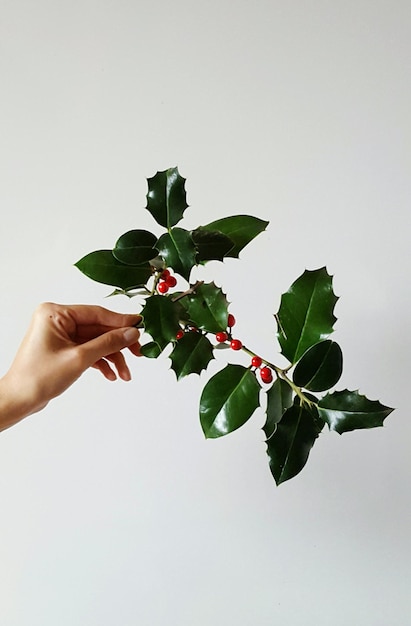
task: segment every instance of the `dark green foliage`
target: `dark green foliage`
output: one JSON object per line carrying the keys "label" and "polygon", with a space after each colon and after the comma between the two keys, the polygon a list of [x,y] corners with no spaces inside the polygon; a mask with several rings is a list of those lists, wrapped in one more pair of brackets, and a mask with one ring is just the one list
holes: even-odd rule
{"label": "dark green foliage", "polygon": [[200,399],[200,420],[206,438],[216,438],[227,434],[241,427],[251,416],[259,405],[259,395],[260,387],[253,373],[248,369],[240,365],[228,365],[211,378],[205,386]]}
{"label": "dark green foliage", "polygon": [[297,362],[307,349],[325,338],[333,332],[333,325],[336,320],[333,312],[337,299],[332,289],[332,278],[327,272],[326,267],[312,271],[306,270],[291,286],[287,293],[282,295],[280,308],[276,316],[278,327],[278,337],[282,350],[282,354],[293,364]]}
{"label": "dark green foliage", "polygon": [[330,340],[325,340],[314,345],[306,351],[296,366],[293,375],[293,380],[295,384],[308,390],[315,391],[323,391],[329,389],[335,385],[341,377],[342,371],[342,364],[343,358],[341,348],[337,343]]}
{"label": "dark green foliage", "polygon": [[318,406],[319,416],[328,423],[330,430],[334,430],[340,434],[357,429],[378,427],[383,425],[384,420],[394,409],[383,405],[378,401],[372,401],[361,395],[356,391],[343,390],[328,394],[319,401]]}
{"label": "dark green foliage", "polygon": [[267,453],[269,457],[270,468],[277,485],[292,478],[300,472],[305,465],[312,447],[320,432],[317,421],[313,412],[303,406],[295,404],[286,410],[274,433],[267,442]]}
{"label": "dark green foliage", "polygon": [[192,373],[200,374],[202,370],[206,369],[210,361],[214,358],[212,345],[206,336],[196,331],[190,331],[185,333],[183,337],[177,341],[170,357],[172,364],[172,368],[175,372],[178,380]]}
{"label": "dark green foliage", "polygon": [[113,255],[111,250],[100,250],[87,254],[74,265],[87,276],[95,281],[121,288],[126,290],[144,285],[151,276],[152,273],[149,264],[140,265],[136,267],[125,265],[116,259]]}
{"label": "dark green foliage", "polygon": [[[253,361],[253,366],[227,364],[210,378],[202,391],[199,410],[201,426],[207,438],[217,438],[232,432],[246,423],[260,405],[260,397],[266,393],[264,430],[271,473],[278,484],[296,476],[306,464],[311,449],[325,424],[338,433],[381,426],[393,409],[371,400],[355,391],[331,391],[342,375],[343,356],[340,346],[328,338],[333,331],[335,321],[334,310],[337,300],[332,288],[332,278],[324,267],[316,270],[306,270],[282,296],[276,319],[278,338],[282,354],[290,363],[283,369],[262,358]],[[90,279],[116,287],[112,294],[143,297],[141,328],[152,338],[141,347],[142,356],[155,359],[168,354],[177,380],[192,374],[200,375],[214,358],[214,351],[226,349],[230,355],[231,330],[228,326],[228,301],[224,291],[213,282],[206,283],[192,278],[197,266],[213,260],[222,261],[228,257],[237,258],[246,245],[266,229],[268,222],[250,215],[236,215],[220,219],[191,230],[178,226],[187,208],[185,182],[175,167],[148,178],[147,209],[163,231],[158,237],[147,230],[133,229],[120,236],[112,250],[99,250],[89,253],[75,264]],[[265,273],[272,266],[268,259],[262,259],[256,249],[258,268]],[[249,359],[257,354],[243,345],[242,349]],[[321,398],[311,395],[311,391],[327,393]],[[244,292],[248,293],[249,285],[245,281]],[[226,333],[222,338],[214,336],[218,333]],[[267,370],[259,371],[260,362]],[[277,376],[270,387],[272,375]],[[180,283],[186,281],[185,289]]]}

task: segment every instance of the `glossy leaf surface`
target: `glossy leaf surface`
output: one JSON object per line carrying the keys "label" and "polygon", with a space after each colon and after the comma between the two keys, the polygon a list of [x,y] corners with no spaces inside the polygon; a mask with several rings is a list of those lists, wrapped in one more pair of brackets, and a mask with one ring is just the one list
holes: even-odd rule
{"label": "glossy leaf surface", "polygon": [[287,409],[277,427],[275,431],[267,442],[267,452],[269,459],[270,469],[277,485],[290,479],[297,475],[303,468],[307,462],[310,451],[316,440],[319,434],[318,424],[312,412],[297,404],[295,404]]}
{"label": "glossy leaf surface", "polygon": [[343,364],[343,357],[341,349],[337,343],[330,340],[325,340],[314,345],[305,352],[296,366],[293,375],[293,381],[300,387],[313,391],[324,391],[334,386],[341,377]]}
{"label": "glossy leaf surface", "polygon": [[153,341],[152,342],[148,342],[147,344],[142,345],[140,351],[142,356],[144,356],[148,358],[157,358],[162,352],[162,350],[158,343],[157,343]]}
{"label": "glossy leaf surface", "polygon": [[145,305],[140,313],[143,317],[145,330],[150,334],[152,338],[160,347],[163,350],[168,343],[175,340],[177,332],[180,328],[179,319],[180,308],[177,303],[172,302],[172,300],[165,296],[154,295],[147,298]]}
{"label": "glossy leaf surface", "polygon": [[275,431],[278,423],[282,418],[286,410],[293,405],[292,390],[289,384],[284,379],[277,378],[267,393],[267,406],[266,413],[267,417],[263,429],[267,439],[271,437]]}
{"label": "glossy leaf surface", "polygon": [[179,274],[188,281],[191,270],[196,263],[196,251],[195,246],[190,234],[187,230],[179,228],[173,228],[168,232],[161,236],[156,245],[160,254],[165,260],[167,266],[173,268],[174,272]]}
{"label": "glossy leaf surface", "polygon": [[329,425],[330,430],[334,430],[340,434],[357,429],[371,428],[383,426],[384,419],[394,410],[391,408],[383,405],[378,401],[372,401],[355,391],[344,390],[328,394],[321,399],[318,404],[318,409],[320,417]]}
{"label": "glossy leaf surface", "polygon": [[177,167],[157,172],[155,176],[148,179],[147,208],[158,224],[166,228],[170,228],[176,225],[182,219],[184,211],[188,206],[186,201],[185,180],[179,173]]}
{"label": "glossy leaf surface", "polygon": [[114,257],[121,262],[128,265],[138,265],[149,261],[158,255],[158,250],[154,247],[156,243],[157,239],[155,235],[148,231],[135,229],[124,233],[117,241],[115,247],[112,252]]}
{"label": "glossy leaf surface", "polygon": [[216,286],[214,282],[210,283],[205,283],[196,288],[195,294],[190,295],[185,299],[189,316],[198,328],[214,333],[226,330],[227,326],[228,312],[228,302],[226,297],[221,288]]}
{"label": "glossy leaf surface", "polygon": [[218,260],[222,261],[224,258],[233,247],[235,243],[228,236],[218,231],[210,231],[200,227],[197,229],[192,231],[191,234],[197,250],[197,263],[201,263],[212,260]]}
{"label": "glossy leaf surface", "polygon": [[292,364],[296,363],[307,349],[326,338],[333,332],[333,325],[336,319],[333,313],[337,299],[332,288],[332,278],[324,267],[313,271],[307,270],[295,281],[287,292],[282,295],[279,312],[276,316],[278,330],[277,334],[282,353]]}
{"label": "glossy leaf surface", "polygon": [[212,222],[202,227],[203,230],[214,231],[218,231],[229,237],[234,243],[233,247],[224,255],[230,257],[238,258],[239,254],[243,248],[255,238],[259,234],[265,230],[269,222],[265,221],[253,216],[245,215],[237,215],[220,219]]}
{"label": "glossy leaf surface", "polygon": [[170,356],[172,363],[172,368],[175,372],[178,380],[192,373],[200,374],[202,370],[206,369],[210,361],[214,358],[212,345],[206,336],[197,332],[186,332],[182,338],[177,341],[173,350]]}
{"label": "glossy leaf surface", "polygon": [[119,262],[113,255],[111,250],[98,250],[90,253],[78,261],[75,265],[81,272],[93,280],[105,284],[125,289],[129,289],[141,286],[145,284],[151,276],[151,269],[148,264],[132,267]]}
{"label": "glossy leaf surface", "polygon": [[251,416],[259,405],[259,397],[260,387],[254,374],[248,369],[240,365],[228,365],[209,380],[203,390],[200,401],[200,420],[206,438],[216,438],[227,434],[241,427]]}

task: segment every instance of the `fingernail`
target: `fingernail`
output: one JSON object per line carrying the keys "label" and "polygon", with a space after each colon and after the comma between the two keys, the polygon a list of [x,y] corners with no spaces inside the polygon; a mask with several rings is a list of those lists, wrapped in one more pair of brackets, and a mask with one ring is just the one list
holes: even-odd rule
{"label": "fingernail", "polygon": [[135,343],[139,340],[140,333],[137,328],[131,327],[129,328],[128,328],[124,331],[123,336],[125,341],[130,344]]}

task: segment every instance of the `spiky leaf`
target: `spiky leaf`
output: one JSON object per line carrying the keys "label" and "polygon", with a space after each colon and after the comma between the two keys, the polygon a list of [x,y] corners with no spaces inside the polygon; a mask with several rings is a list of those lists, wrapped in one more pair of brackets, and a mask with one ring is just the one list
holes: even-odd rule
{"label": "spiky leaf", "polygon": [[192,373],[200,374],[202,370],[206,369],[210,361],[214,358],[213,353],[213,348],[210,342],[206,336],[197,332],[186,332],[182,338],[177,341],[173,350],[170,356],[172,363],[172,368],[175,372],[178,380]]}
{"label": "spiky leaf", "polygon": [[226,235],[218,231],[211,231],[207,230],[202,227],[200,227],[190,232],[197,250],[197,263],[203,263],[210,260],[218,260],[222,261],[224,258],[233,247],[235,242]]}
{"label": "spiky leaf", "polygon": [[186,201],[185,180],[179,173],[177,167],[157,172],[155,176],[148,179],[147,209],[158,223],[163,227],[170,228],[175,225],[182,219],[184,211],[188,206]]}
{"label": "spiky leaf", "polygon": [[383,405],[378,401],[371,401],[357,391],[342,390],[328,394],[321,399],[318,404],[318,410],[321,418],[328,423],[330,430],[334,430],[340,434],[357,429],[371,428],[383,426],[384,420],[394,409]]}
{"label": "spiky leaf", "polygon": [[228,302],[226,297],[221,288],[216,286],[214,282],[210,283],[205,283],[196,288],[194,293],[185,298],[189,316],[196,326],[209,332],[215,333],[226,330],[227,326],[228,312]]}
{"label": "spiky leaf", "polygon": [[196,263],[196,251],[195,246],[190,234],[187,230],[178,227],[173,229],[161,236],[156,245],[161,256],[165,259],[167,266],[173,268],[173,270],[187,280],[189,280],[189,276],[192,268]]}
{"label": "spiky leaf", "polygon": [[297,364],[293,374],[293,381],[300,387],[313,391],[324,391],[334,386],[340,378],[342,373],[343,355],[340,347],[337,343],[330,340],[325,340],[314,345],[305,352]]}
{"label": "spiky leaf", "polygon": [[253,372],[240,365],[228,365],[209,380],[203,390],[200,401],[200,420],[206,438],[216,438],[227,434],[241,427],[251,416],[259,405],[259,395],[260,387]]}
{"label": "spiky leaf", "polygon": [[332,278],[328,273],[325,267],[315,270],[307,270],[292,284],[290,288],[281,298],[280,308],[276,316],[278,328],[277,334],[283,355],[292,363],[296,363],[308,348],[328,337],[333,331],[333,325],[336,320],[333,312],[337,299],[332,288]]}
{"label": "spiky leaf", "polygon": [[168,343],[175,340],[177,332],[180,328],[179,322],[180,310],[180,306],[169,298],[165,296],[153,295],[148,298],[141,312],[143,318],[145,330],[150,334],[152,338],[160,347],[163,350]]}
{"label": "spiky leaf", "polygon": [[293,403],[292,394],[292,390],[289,384],[284,379],[277,378],[267,393],[267,407],[266,412],[267,418],[263,428],[267,439],[269,439],[275,431],[278,423],[282,418],[286,410],[291,407]]}
{"label": "spiky leaf", "polygon": [[153,342],[147,342],[149,343],[142,345],[140,351],[142,356],[144,356],[148,358],[158,358],[162,352],[162,349],[157,342],[151,341]]}
{"label": "spiky leaf", "polygon": [[310,451],[316,440],[320,431],[318,427],[318,423],[313,412],[298,404],[295,404],[286,410],[275,431],[267,442],[267,452],[269,459],[270,470],[275,480],[277,485],[296,476],[303,468],[307,462]]}
{"label": "spiky leaf", "polygon": [[258,235],[265,230],[269,222],[253,216],[245,215],[237,215],[226,217],[212,222],[200,228],[204,230],[221,232],[232,240],[235,245],[223,256],[238,258],[240,251]]}
{"label": "spiky leaf", "polygon": [[121,262],[128,265],[139,265],[155,258],[158,254],[158,250],[154,247],[157,240],[156,236],[149,231],[136,229],[125,233],[118,239],[112,252],[114,257]]}
{"label": "spiky leaf", "polygon": [[121,288],[125,290],[145,285],[151,275],[151,269],[149,264],[140,265],[135,267],[125,265],[117,260],[113,255],[111,250],[99,250],[88,254],[78,261],[75,265],[81,272],[93,280],[105,284]]}

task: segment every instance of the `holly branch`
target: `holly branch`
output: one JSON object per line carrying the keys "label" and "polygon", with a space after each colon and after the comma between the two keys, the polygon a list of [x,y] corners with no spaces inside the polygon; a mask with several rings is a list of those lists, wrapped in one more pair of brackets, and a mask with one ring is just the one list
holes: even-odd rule
{"label": "holly branch", "polygon": [[[281,353],[289,363],[283,369],[247,347],[233,332],[236,323],[225,294],[214,282],[189,281],[193,268],[213,260],[221,261],[228,257],[238,258],[241,251],[268,227],[267,221],[248,215],[225,217],[189,231],[179,226],[187,207],[185,181],[176,168],[169,168],[148,179],[147,209],[158,224],[165,229],[160,237],[146,230],[134,229],[121,235],[113,249],[90,252],[75,264],[90,279],[116,287],[112,295],[141,296],[145,299],[139,324],[150,337],[142,346],[142,354],[148,358],[157,358],[169,349],[168,355],[177,379],[206,370],[216,350],[243,351],[251,359],[248,366],[229,363],[208,380],[201,394],[199,412],[201,426],[206,438],[217,438],[232,432],[246,423],[260,406],[261,397],[266,394],[264,430],[270,469],[277,485],[297,475],[306,464],[310,451],[325,425],[340,434],[353,430],[381,426],[393,409],[354,391],[334,389],[343,372],[343,355],[339,345],[330,339],[336,319],[333,310],[338,299],[333,292],[332,279],[325,267],[305,271],[282,296],[278,312],[274,316]],[[182,281],[185,289],[178,288]]]}

